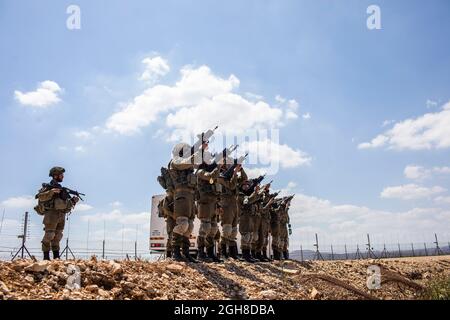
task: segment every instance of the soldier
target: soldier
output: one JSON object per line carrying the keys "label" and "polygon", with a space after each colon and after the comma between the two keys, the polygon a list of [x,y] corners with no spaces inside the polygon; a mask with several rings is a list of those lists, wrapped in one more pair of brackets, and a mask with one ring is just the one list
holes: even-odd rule
{"label": "soldier", "polygon": [[252,241],[254,226],[253,227],[254,219],[251,217],[255,215],[256,206],[255,205],[259,200],[261,196],[258,185],[254,186],[254,181],[245,180],[242,185],[239,195],[240,214],[239,227],[239,231],[241,234],[241,246],[242,256],[245,261],[252,263],[257,262],[252,256],[251,251],[252,245]]}
{"label": "soldier", "polygon": [[281,199],[275,199],[272,204],[270,208],[270,231],[272,239],[272,245],[273,259],[276,260],[281,260],[280,245],[280,209]]}
{"label": "soldier", "polygon": [[289,259],[289,254],[288,249],[290,230],[289,230],[288,229],[288,224],[290,229],[290,225],[289,223],[290,221],[288,211],[289,211],[290,201],[288,198],[285,198],[281,205],[280,212],[280,219],[279,217],[280,225],[280,236],[279,249],[281,253],[282,251],[283,257],[285,260]]}
{"label": "soldier", "polygon": [[179,143],[172,149],[172,160],[170,161],[168,171],[174,187],[173,204],[173,217],[175,220],[175,225],[173,229],[172,242],[172,256],[176,261],[197,262],[190,254],[190,238],[193,228],[193,220],[195,216],[194,205],[194,198],[196,190],[197,179],[194,173],[194,158],[198,157],[199,152],[193,153],[192,147],[185,143]]}
{"label": "soldier", "polygon": [[162,199],[158,205],[158,209],[160,213],[160,216],[165,218],[166,226],[167,237],[166,248],[166,257],[171,259],[172,255],[172,245],[173,229],[176,224],[173,211],[173,204],[174,186],[167,168],[161,167],[161,175],[157,179],[160,184],[166,191],[166,196]]}
{"label": "soldier", "polygon": [[205,149],[203,152],[203,161],[196,172],[197,180],[198,199],[197,202],[198,217],[200,220],[199,234],[197,239],[198,251],[198,258],[203,261],[208,262],[212,261],[217,262],[222,262],[214,253],[214,242],[213,240],[218,228],[216,217],[216,207],[221,189],[221,185],[216,182],[219,175],[219,169],[216,165],[214,169],[210,168],[210,161],[212,157]]}
{"label": "soldier", "polygon": [[256,247],[256,258],[263,262],[269,262],[270,260],[267,254],[268,237],[270,228],[270,209],[273,202],[274,197],[270,193],[270,183],[264,187],[263,197],[261,201],[261,209],[260,214],[261,218],[258,239]]}
{"label": "soldier", "polygon": [[[222,191],[220,195],[221,218],[222,234],[220,246],[221,255],[226,258],[230,257],[234,259],[239,259],[236,240],[238,229],[238,202],[237,198],[238,190],[238,172],[241,171],[241,165],[239,164],[234,167],[231,179],[229,180],[223,175],[219,176],[218,181],[222,186]],[[232,167],[234,159],[227,157],[224,162],[221,168],[223,174]]]}
{"label": "soldier", "polygon": [[50,260],[50,250],[53,250],[53,259],[58,259],[60,256],[60,240],[62,239],[65,222],[66,213],[70,212],[75,206],[80,199],[76,196],[71,197],[69,193],[59,184],[63,181],[65,169],[61,167],[54,167],[50,170],[49,175],[52,179],[49,184],[44,184],[35,197],[38,201],[38,205],[34,208],[38,213],[44,216],[43,222],[44,226],[44,235],[42,241],[43,260]]}

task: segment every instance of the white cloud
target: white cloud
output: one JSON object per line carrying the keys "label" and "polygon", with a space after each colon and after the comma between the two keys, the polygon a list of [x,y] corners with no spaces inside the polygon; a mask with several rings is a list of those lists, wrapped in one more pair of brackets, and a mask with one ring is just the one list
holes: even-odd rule
{"label": "white cloud", "polygon": [[118,207],[122,206],[122,203],[119,201],[115,201],[109,204],[114,207]]}
{"label": "white cloud", "polygon": [[28,195],[24,196],[12,197],[1,202],[1,206],[8,208],[21,208],[23,209],[28,208],[32,208],[37,204],[37,200],[34,197]]}
{"label": "white cloud", "polygon": [[145,64],[145,69],[139,79],[143,81],[148,81],[152,83],[156,82],[159,78],[165,75],[170,71],[170,67],[167,61],[159,56],[150,58],[150,57],[144,59],[141,63]]}
{"label": "white cloud", "polygon": [[386,120],[382,123],[382,127],[384,127],[388,126],[396,121],[394,120]]}
{"label": "white cloud", "polygon": [[243,149],[249,151],[250,158],[253,155],[257,155],[259,162],[266,164],[270,164],[279,163],[282,168],[292,168],[305,165],[309,165],[312,159],[309,155],[302,151],[298,149],[293,149],[285,144],[279,144],[275,142],[268,139],[263,140],[246,142],[242,145]]}
{"label": "white cloud", "polygon": [[425,168],[421,166],[413,165],[409,165],[405,167],[404,172],[405,177],[409,179],[417,180],[421,180],[432,177],[434,175],[439,175],[450,174],[450,167],[446,166],[441,167]]}
{"label": "white cloud", "polygon": [[429,99],[426,102],[426,107],[429,108],[433,108],[437,106],[438,104],[437,102]]}
{"label": "white cloud", "polygon": [[414,184],[405,184],[405,185],[386,187],[381,193],[381,197],[384,198],[394,199],[411,200],[426,198],[446,191],[447,190],[439,186],[429,187],[425,187]]}
{"label": "white cloud", "polygon": [[450,196],[439,196],[434,199],[435,202],[442,204],[450,204]]}
{"label": "white cloud", "polygon": [[210,69],[205,65],[195,69],[187,66],[181,69],[181,79],[174,86],[158,85],[149,88],[140,95],[135,97],[133,101],[129,103],[121,110],[115,113],[107,120],[106,127],[111,130],[123,134],[133,134],[157,120],[160,114],[175,109],[188,106],[193,106],[219,95],[227,93],[239,85],[239,81],[233,74],[227,79],[219,78],[212,74]]}
{"label": "white cloud", "polygon": [[328,200],[306,195],[298,192],[292,201],[289,213],[294,232],[290,240],[292,248],[298,248],[299,243],[309,248],[313,249],[314,234],[318,233],[322,244],[338,244],[347,239],[347,244],[355,245],[358,241],[364,241],[367,233],[371,234],[372,240],[376,237],[390,241],[388,237],[393,235],[401,241],[405,241],[403,237],[412,237],[417,241],[417,234],[428,234],[432,236],[435,232],[440,233],[448,232],[450,211],[439,208],[414,208],[410,210],[396,212],[374,209],[363,206],[349,204],[337,205]]}
{"label": "white cloud", "polygon": [[306,120],[310,119],[311,117],[310,113],[306,113],[302,115],[302,118]]}
{"label": "white cloud", "polygon": [[93,135],[89,132],[84,130],[80,131],[78,131],[74,133],[75,137],[86,140],[91,138],[92,136]]}
{"label": "white cloud", "polygon": [[86,148],[85,147],[80,145],[81,146],[77,146],[73,149],[77,152],[82,153],[86,152]]}
{"label": "white cloud", "polygon": [[362,143],[358,145],[358,149],[366,149],[371,148],[386,147],[390,149],[405,150],[405,149],[414,150],[445,149],[450,147],[450,101],[442,107],[441,111],[434,113],[428,113],[414,119],[409,119],[396,123],[392,128],[377,136],[369,142]]}
{"label": "white cloud", "polygon": [[120,209],[115,209],[106,213],[97,213],[92,215],[88,215],[82,216],[82,220],[85,221],[96,222],[111,221],[116,222],[120,224],[129,224],[138,225],[145,224],[149,223],[150,219],[150,214],[151,213],[147,212],[124,214]]}
{"label": "white cloud", "polygon": [[15,99],[19,101],[23,105],[44,108],[57,103],[61,101],[58,95],[62,90],[58,84],[54,81],[46,80],[47,81],[40,82],[36,90],[24,93],[20,91],[16,90],[14,93]]}
{"label": "white cloud", "polygon": [[94,208],[90,205],[82,203],[78,203],[75,207],[74,212],[82,212],[91,210]]}

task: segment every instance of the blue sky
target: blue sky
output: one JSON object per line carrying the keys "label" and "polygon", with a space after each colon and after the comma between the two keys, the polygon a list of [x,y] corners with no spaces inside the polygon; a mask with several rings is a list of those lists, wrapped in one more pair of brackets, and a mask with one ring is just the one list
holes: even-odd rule
{"label": "blue sky", "polygon": [[[86,240],[88,217],[94,217],[90,223],[91,237],[103,237],[103,220],[112,239],[120,237],[124,228],[127,239],[134,239],[136,226],[143,251],[147,246],[148,227],[145,213],[149,211],[151,195],[162,192],[156,181],[160,166],[167,163],[175,136],[180,130],[192,134],[199,127],[206,129],[212,123],[242,134],[242,126],[279,130],[281,149],[286,158],[275,178],[274,187],[299,194],[292,210],[294,231],[293,246],[311,242],[313,233],[324,234],[329,242],[356,242],[368,232],[379,235],[379,239],[423,242],[436,232],[449,239],[450,213],[449,133],[450,123],[448,112],[450,73],[448,1],[348,1],[202,1],[108,1],[0,1],[0,141],[2,152],[0,171],[0,208],[6,208],[6,222],[2,234],[16,234],[19,227],[15,222],[26,208],[31,211],[29,198],[47,178],[48,169],[55,164],[65,166],[67,171],[65,184],[87,193],[86,210],[74,213],[71,232]],[[174,95],[189,89],[175,89],[182,69],[197,80],[203,91],[193,98],[187,93],[179,106],[163,106],[155,115],[135,116],[144,108],[156,109],[147,102],[162,92],[152,88],[162,86]],[[376,3],[381,9],[382,30],[368,30],[366,7]],[[72,3],[81,8],[81,30],[66,29],[67,8]],[[202,103],[233,111],[234,121],[229,113],[212,113],[217,119],[201,113]],[[45,106],[37,107],[32,94],[45,80]],[[35,241],[41,236],[39,217],[33,213]],[[198,116],[198,124],[183,124],[184,115]],[[144,103],[132,103],[136,97],[144,97]],[[147,69],[152,79],[141,78]],[[152,61],[152,67],[143,63],[146,58]]]}

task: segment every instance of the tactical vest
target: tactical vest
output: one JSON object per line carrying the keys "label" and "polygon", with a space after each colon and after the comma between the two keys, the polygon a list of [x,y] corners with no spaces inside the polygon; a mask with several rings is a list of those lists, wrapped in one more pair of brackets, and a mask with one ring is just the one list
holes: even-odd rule
{"label": "tactical vest", "polygon": [[222,185],[218,183],[214,183],[212,184],[208,181],[206,181],[202,179],[196,178],[198,179],[197,183],[198,191],[201,193],[205,193],[217,195],[220,195],[223,190],[223,186]]}
{"label": "tactical vest", "polygon": [[179,170],[171,169],[169,166],[169,174],[175,188],[186,187],[191,188],[195,188],[197,180],[195,175],[194,174],[193,169]]}
{"label": "tactical vest", "polygon": [[66,213],[70,212],[73,206],[70,202],[70,200],[68,199],[61,199],[61,195],[57,195],[55,194],[50,200],[44,201],[39,200],[38,195],[43,192],[49,191],[50,189],[42,187],[39,191],[35,198],[38,199],[38,203],[34,208],[34,209],[39,215],[43,215],[48,212],[53,211],[59,212],[62,213]]}

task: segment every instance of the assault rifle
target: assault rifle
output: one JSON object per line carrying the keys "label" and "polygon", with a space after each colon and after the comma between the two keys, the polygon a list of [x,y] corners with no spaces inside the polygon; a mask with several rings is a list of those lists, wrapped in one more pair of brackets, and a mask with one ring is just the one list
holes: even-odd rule
{"label": "assault rifle", "polygon": [[61,190],[60,194],[60,198],[63,200],[67,200],[71,198],[70,195],[76,196],[77,197],[81,200],[83,201],[85,200],[81,197],[84,196],[85,196],[85,194],[80,192],[69,189],[70,188],[54,185],[48,183],[44,183],[43,182],[42,187],[48,190],[55,189],[57,189]]}
{"label": "assault rifle", "polygon": [[203,132],[197,136],[199,140],[191,147],[191,155],[195,153],[204,143],[208,143],[210,138],[212,137],[215,131],[218,127],[219,126],[217,126],[212,129],[210,129],[205,132]]}
{"label": "assault rifle", "polygon": [[237,159],[234,159],[234,162],[232,166],[225,171],[220,174],[220,177],[225,179],[226,180],[231,180],[232,176],[233,178],[234,171],[237,166],[242,164],[245,159],[248,155],[248,153],[247,153],[244,155]]}

